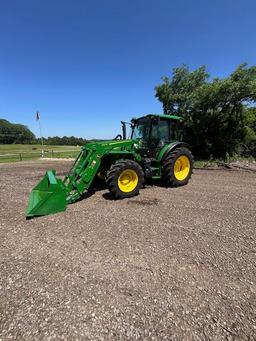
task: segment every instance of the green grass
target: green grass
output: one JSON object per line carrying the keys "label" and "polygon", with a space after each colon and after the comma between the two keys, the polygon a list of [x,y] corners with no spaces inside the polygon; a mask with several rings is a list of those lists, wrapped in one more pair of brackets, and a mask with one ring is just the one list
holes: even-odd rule
{"label": "green grass", "polygon": [[[0,144],[0,154],[16,153],[29,152],[34,152],[36,151],[40,153],[41,151],[41,145],[37,144]],[[68,146],[50,145],[45,145],[43,149],[49,152],[54,151],[58,151],[73,150],[75,151],[80,150],[81,146]]]}
{"label": "green grass", "polygon": [[[0,162],[13,162],[30,160],[37,159],[41,157],[41,145],[36,144],[32,145],[27,144],[0,144]],[[48,158],[75,158],[79,152],[81,148],[80,146],[68,146],[48,145],[44,145],[44,156]]]}

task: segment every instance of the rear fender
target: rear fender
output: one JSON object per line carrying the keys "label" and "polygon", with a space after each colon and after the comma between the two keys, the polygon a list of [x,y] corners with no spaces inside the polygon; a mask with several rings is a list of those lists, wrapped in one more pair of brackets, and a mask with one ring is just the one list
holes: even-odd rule
{"label": "rear fender", "polygon": [[190,145],[185,142],[174,142],[169,144],[168,144],[162,148],[158,155],[157,156],[157,161],[159,161],[161,163],[164,158],[165,158],[167,154],[175,150],[176,148],[183,147],[190,149]]}

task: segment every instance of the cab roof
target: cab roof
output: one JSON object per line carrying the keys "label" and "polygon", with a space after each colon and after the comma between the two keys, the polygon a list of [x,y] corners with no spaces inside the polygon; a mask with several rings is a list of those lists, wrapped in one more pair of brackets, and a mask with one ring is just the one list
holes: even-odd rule
{"label": "cab roof", "polygon": [[147,114],[147,115],[139,117],[140,118],[134,118],[131,120],[136,121],[143,118],[155,118],[153,117],[159,118],[171,120],[175,120],[180,121],[182,120],[182,117],[174,115],[170,115],[158,114]]}

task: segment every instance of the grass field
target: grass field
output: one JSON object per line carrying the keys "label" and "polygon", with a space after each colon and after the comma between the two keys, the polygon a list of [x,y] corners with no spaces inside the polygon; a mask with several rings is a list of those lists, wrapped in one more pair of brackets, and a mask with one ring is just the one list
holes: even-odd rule
{"label": "grass field", "polygon": [[[35,144],[28,145],[22,144],[0,144],[0,162],[13,162],[27,160],[37,159],[41,157],[41,145]],[[80,146],[71,146],[46,145],[44,148],[44,157],[63,158],[73,158],[77,155],[81,148]]]}
{"label": "grass field", "polygon": [[[39,159],[41,156],[41,145],[37,144],[0,144],[0,163],[13,162]],[[82,146],[71,146],[49,145],[44,145],[44,158],[75,158],[79,152]],[[223,160],[196,160],[193,166],[197,168],[201,168],[218,167],[219,162],[223,162]],[[230,158],[228,163],[238,161],[242,163],[249,163],[250,165],[254,165],[255,160],[253,157],[245,158],[238,157]]]}

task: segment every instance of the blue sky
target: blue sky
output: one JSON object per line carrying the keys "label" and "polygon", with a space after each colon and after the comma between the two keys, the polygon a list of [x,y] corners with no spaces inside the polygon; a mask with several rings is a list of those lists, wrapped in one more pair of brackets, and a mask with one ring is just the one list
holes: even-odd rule
{"label": "blue sky", "polygon": [[0,5],[0,117],[14,122],[26,124],[37,136],[40,132],[34,115],[38,109],[41,113],[44,136],[62,135],[73,135],[88,138],[110,138],[119,132],[119,123],[121,119],[128,120],[132,117],[151,112],[161,112],[161,106],[154,96],[154,87],[161,82],[161,76],[171,75],[172,68],[185,63],[192,69],[205,64],[211,76],[224,77],[234,70],[238,64],[245,61],[250,64],[256,64],[256,0],[93,0],[89,1],[83,0],[1,0]]}

